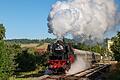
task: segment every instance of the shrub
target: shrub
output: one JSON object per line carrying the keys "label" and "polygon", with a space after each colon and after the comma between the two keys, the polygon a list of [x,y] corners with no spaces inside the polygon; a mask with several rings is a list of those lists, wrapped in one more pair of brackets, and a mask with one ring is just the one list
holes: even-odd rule
{"label": "shrub", "polygon": [[19,72],[24,71],[31,71],[40,66],[42,67],[46,67],[48,65],[46,64],[47,58],[47,53],[40,55],[38,54],[37,56],[37,53],[34,53],[36,52],[28,48],[23,48],[21,53],[17,54],[16,59],[16,64],[18,64],[17,69],[17,71],[21,71]]}
{"label": "shrub", "polygon": [[9,46],[5,44],[4,41],[0,41],[0,80],[7,80],[13,73],[15,68],[14,59],[15,53],[14,55],[14,50],[11,49],[13,48],[7,47]]}
{"label": "shrub", "polygon": [[28,53],[28,49],[24,49],[21,54],[20,52],[16,57],[16,62],[18,65],[17,69],[18,67],[20,70],[21,71],[27,71],[34,70],[36,66],[36,62],[35,55],[33,54]]}

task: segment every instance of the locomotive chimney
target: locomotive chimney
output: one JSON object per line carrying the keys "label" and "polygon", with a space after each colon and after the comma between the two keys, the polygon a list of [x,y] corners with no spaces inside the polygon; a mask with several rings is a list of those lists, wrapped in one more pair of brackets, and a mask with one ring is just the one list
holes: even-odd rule
{"label": "locomotive chimney", "polygon": [[64,36],[63,39],[63,43],[66,43],[65,40]]}

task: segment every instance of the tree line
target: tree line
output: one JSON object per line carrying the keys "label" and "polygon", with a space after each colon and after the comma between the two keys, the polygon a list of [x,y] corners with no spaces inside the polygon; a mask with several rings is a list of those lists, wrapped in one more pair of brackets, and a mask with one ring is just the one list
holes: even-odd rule
{"label": "tree line", "polygon": [[[37,39],[10,39],[4,40],[8,43],[12,43],[23,44],[36,43],[52,43],[56,41],[58,39],[47,38],[45,39],[39,39],[41,40]],[[68,42],[76,42],[72,39],[69,39],[65,38],[65,41]]]}
{"label": "tree line", "polygon": [[112,40],[113,41],[113,45],[111,46],[111,50],[112,50],[114,54],[113,55],[116,61],[120,61],[120,32],[118,32],[116,36],[112,37],[111,41]]}

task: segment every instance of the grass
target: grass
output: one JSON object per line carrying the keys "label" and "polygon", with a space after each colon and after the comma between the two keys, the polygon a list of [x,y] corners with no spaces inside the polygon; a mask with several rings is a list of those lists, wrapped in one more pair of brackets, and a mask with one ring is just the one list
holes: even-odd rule
{"label": "grass", "polygon": [[36,43],[31,43],[29,44],[21,44],[21,47],[29,47],[27,48],[35,47],[40,44]]}
{"label": "grass", "polygon": [[33,78],[20,78],[10,77],[9,80],[33,80]]}
{"label": "grass", "polygon": [[21,47],[25,47],[29,48],[33,47],[32,48],[34,47],[35,49],[35,47],[40,48],[47,48],[47,47],[49,43],[44,43],[41,45],[38,43],[31,43],[29,44],[21,44]]}
{"label": "grass", "polygon": [[[27,72],[17,72],[16,75],[13,76],[8,79],[10,80],[36,80],[35,77],[38,77],[44,74],[42,72],[42,67],[39,66],[36,70]],[[40,71],[41,71],[41,72],[40,73]],[[16,77],[15,78],[15,76],[16,76]]]}

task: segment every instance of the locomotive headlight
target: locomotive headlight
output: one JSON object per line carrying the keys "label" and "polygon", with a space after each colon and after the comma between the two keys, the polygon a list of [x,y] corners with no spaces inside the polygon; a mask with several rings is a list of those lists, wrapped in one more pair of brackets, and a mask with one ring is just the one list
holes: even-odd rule
{"label": "locomotive headlight", "polygon": [[51,68],[53,68],[53,65],[48,66]]}
{"label": "locomotive headlight", "polygon": [[67,63],[70,63],[69,59],[68,61],[67,59]]}

